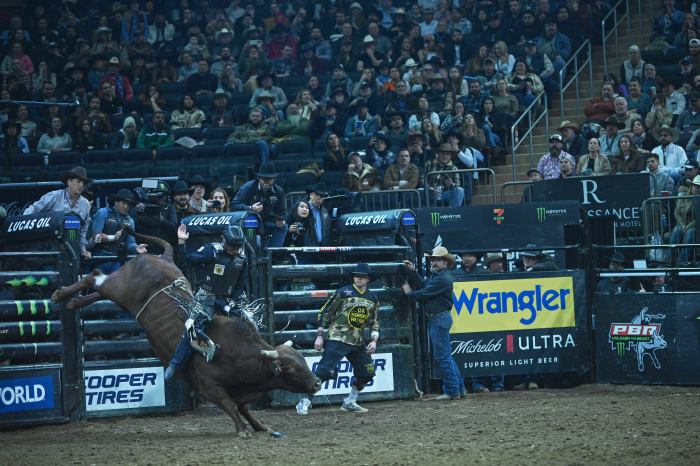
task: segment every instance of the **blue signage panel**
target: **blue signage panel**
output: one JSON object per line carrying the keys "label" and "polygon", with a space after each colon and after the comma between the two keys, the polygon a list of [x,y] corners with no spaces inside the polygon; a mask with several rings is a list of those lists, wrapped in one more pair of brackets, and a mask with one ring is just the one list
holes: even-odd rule
{"label": "blue signage panel", "polygon": [[55,407],[54,386],[55,378],[48,375],[25,377],[0,380],[0,415],[15,412],[51,409]]}

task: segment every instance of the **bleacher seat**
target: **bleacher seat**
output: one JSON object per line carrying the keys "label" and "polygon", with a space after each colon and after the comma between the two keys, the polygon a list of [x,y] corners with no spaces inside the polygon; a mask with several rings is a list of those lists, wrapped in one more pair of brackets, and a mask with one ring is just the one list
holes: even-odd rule
{"label": "bleacher seat", "polygon": [[322,159],[325,154],[326,150],[326,145],[327,143],[326,138],[319,138],[314,142],[313,147],[313,153],[316,158],[318,158]]}
{"label": "bleacher seat", "polygon": [[296,173],[289,176],[286,180],[284,188],[286,193],[301,191],[304,191],[307,186],[315,184],[317,180],[316,176],[312,173]]}
{"label": "bleacher seat", "polygon": [[256,163],[259,159],[259,150],[257,145],[253,143],[246,144],[236,143],[229,143],[224,146],[224,155],[227,157],[231,157],[240,162],[245,161]]}
{"label": "bleacher seat", "polygon": [[240,93],[234,92],[231,96],[229,103],[229,108],[233,105],[239,105],[244,104],[247,106],[249,102],[252,95],[247,93]]}
{"label": "bleacher seat", "polygon": [[213,159],[219,159],[223,158],[224,154],[224,144],[220,145],[216,145],[194,146],[191,152],[191,158],[199,160],[208,158]]}
{"label": "bleacher seat", "polygon": [[124,119],[129,115],[123,113],[121,114],[110,115],[110,122],[113,130],[117,130],[122,128]]}
{"label": "bleacher seat", "polygon": [[83,157],[83,163],[87,169],[93,166],[108,163],[112,163],[116,158],[119,151],[113,150],[93,150],[85,153]]}
{"label": "bleacher seat", "polygon": [[65,151],[63,152],[57,152],[51,153],[48,157],[48,167],[51,169],[57,167],[63,168],[67,167],[71,168],[82,163],[82,154],[76,151]]}
{"label": "bleacher seat", "polygon": [[181,95],[185,92],[185,82],[162,82],[158,84],[160,88],[162,95],[170,94],[174,94]]}
{"label": "bleacher seat", "polygon": [[247,103],[243,104],[238,104],[232,105],[232,112],[233,116],[237,123],[242,124],[247,122],[248,118],[249,108]]}
{"label": "bleacher seat", "polygon": [[207,93],[208,94],[200,94],[195,96],[195,100],[196,106],[202,109],[211,107],[212,101],[212,95]]}
{"label": "bleacher seat", "polygon": [[181,128],[174,131],[173,136],[175,140],[179,139],[181,137],[189,137],[197,141],[203,140],[203,128]]}
{"label": "bleacher seat", "polygon": [[14,157],[12,163],[13,167],[20,167],[39,168],[44,169],[44,155],[36,153],[34,154],[26,155],[22,155]]}
{"label": "bleacher seat", "polygon": [[186,147],[174,146],[172,147],[166,147],[157,149],[156,158],[158,160],[173,160],[173,161],[186,159],[190,154],[190,152]]}
{"label": "bleacher seat", "polygon": [[204,129],[203,133],[203,137],[207,140],[226,140],[229,136],[235,129],[232,125],[228,127],[208,127]]}
{"label": "bleacher seat", "polygon": [[321,175],[319,181],[325,183],[329,192],[335,189],[343,188],[343,179],[346,172],[340,171],[325,171]]}
{"label": "bleacher seat", "polygon": [[128,150],[123,150],[119,152],[117,157],[117,161],[138,162],[152,162],[153,158],[151,149],[130,149]]}
{"label": "bleacher seat", "polygon": [[356,151],[367,150],[370,138],[369,136],[354,136],[349,139],[348,147],[349,151]]}
{"label": "bleacher seat", "polygon": [[169,109],[175,109],[179,107],[182,100],[182,94],[165,94],[164,97],[166,101],[166,105],[167,105]]}
{"label": "bleacher seat", "polygon": [[276,145],[277,154],[304,154],[302,158],[307,158],[313,156],[311,149],[310,141],[307,139],[296,138],[289,140],[285,140]]}

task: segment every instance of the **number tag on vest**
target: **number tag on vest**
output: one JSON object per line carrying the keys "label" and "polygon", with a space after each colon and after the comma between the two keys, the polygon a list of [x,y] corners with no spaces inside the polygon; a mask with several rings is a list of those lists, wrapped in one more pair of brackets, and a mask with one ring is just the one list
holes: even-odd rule
{"label": "number tag on vest", "polygon": [[219,264],[215,264],[214,267],[213,273],[216,275],[218,275],[223,276],[225,271],[226,266]]}

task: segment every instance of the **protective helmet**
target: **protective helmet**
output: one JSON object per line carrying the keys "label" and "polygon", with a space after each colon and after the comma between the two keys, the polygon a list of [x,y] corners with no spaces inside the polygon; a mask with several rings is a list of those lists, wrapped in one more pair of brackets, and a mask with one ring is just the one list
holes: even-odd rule
{"label": "protective helmet", "polygon": [[147,188],[146,191],[149,195],[162,195],[167,196],[170,192],[170,188],[168,184],[163,181],[159,180],[156,188]]}
{"label": "protective helmet", "polygon": [[233,246],[242,246],[245,240],[244,235],[240,227],[233,225],[235,226],[230,226],[223,232],[224,245]]}

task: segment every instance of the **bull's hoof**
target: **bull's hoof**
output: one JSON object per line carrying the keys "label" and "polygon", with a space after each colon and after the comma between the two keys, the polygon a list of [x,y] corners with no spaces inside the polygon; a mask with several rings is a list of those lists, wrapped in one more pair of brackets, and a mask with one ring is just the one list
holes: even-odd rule
{"label": "bull's hoof", "polygon": [[74,310],[78,308],[78,301],[80,301],[76,298],[74,298],[67,302],[64,307],[68,310]]}
{"label": "bull's hoof", "polygon": [[274,438],[284,438],[285,436],[284,432],[270,431],[270,436]]}
{"label": "bull's hoof", "polygon": [[251,437],[251,435],[246,431],[242,431],[238,432],[238,437],[242,439],[250,439]]}
{"label": "bull's hoof", "polygon": [[62,294],[64,289],[64,287],[60,287],[53,292],[51,296],[51,300],[53,303],[57,303],[61,302],[63,298]]}

